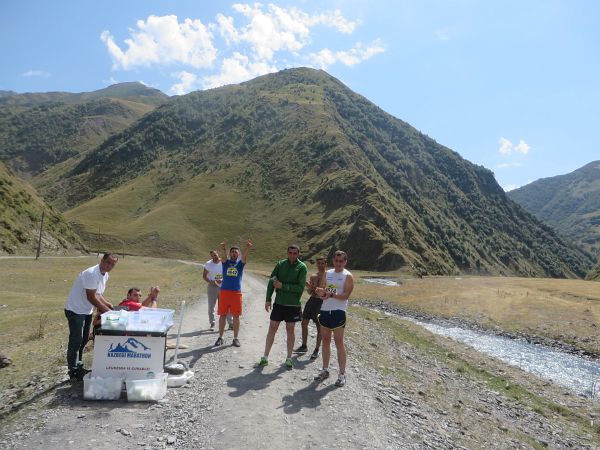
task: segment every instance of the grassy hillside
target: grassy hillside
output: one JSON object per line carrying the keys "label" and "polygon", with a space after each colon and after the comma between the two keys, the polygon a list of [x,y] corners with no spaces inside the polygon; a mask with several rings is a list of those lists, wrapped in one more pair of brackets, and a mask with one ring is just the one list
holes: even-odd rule
{"label": "grassy hillside", "polygon": [[38,197],[33,188],[15,176],[4,164],[0,162],[0,254],[25,254],[34,255],[37,249],[42,210],[46,210],[42,239],[42,254],[61,254],[78,252],[83,250],[83,245],[79,237],[65,222],[61,214],[46,204]]}
{"label": "grassy hillside", "polygon": [[6,94],[0,97],[0,159],[8,162],[13,169],[26,176],[36,175],[57,164],[70,158],[76,157],[98,145],[110,136],[126,128],[142,116],[164,101],[167,97],[159,91],[144,86],[138,83],[121,83],[96,92],[78,94],[62,93]]}
{"label": "grassy hillside", "polygon": [[[106,228],[131,240],[143,241],[145,254],[160,252],[166,245],[185,256],[200,243],[252,235],[267,252],[274,238],[301,243],[308,257],[343,247],[351,253],[353,267],[383,270],[411,266],[417,271],[437,274],[466,272],[552,276],[584,276],[592,263],[589,256],[566,244],[550,229],[507,198],[489,170],[475,166],[407,124],[386,113],[321,70],[293,69],[257,78],[244,84],[194,93],[171,100],[119,134],[108,139],[63,175],[57,187],[66,194],[62,201],[74,209],[68,217],[94,233],[98,222],[120,222]],[[137,177],[153,180],[141,198],[126,199],[132,188],[136,193]],[[210,199],[216,191],[224,199],[215,209]],[[233,221],[222,220],[222,214],[234,214]],[[129,228],[134,236],[125,234],[117,228]],[[102,213],[94,202],[102,202],[105,209]],[[151,229],[156,233],[149,239],[146,235]],[[239,207],[241,201],[251,212]],[[182,196],[193,201],[178,201]]]}
{"label": "grassy hillside", "polygon": [[533,214],[550,225],[585,249],[595,254],[600,254],[600,161],[594,161],[571,173],[559,176],[541,179],[510,192],[509,196]]}
{"label": "grassy hillside", "polygon": [[600,281],[600,259],[597,264],[590,270],[586,278],[587,280]]}

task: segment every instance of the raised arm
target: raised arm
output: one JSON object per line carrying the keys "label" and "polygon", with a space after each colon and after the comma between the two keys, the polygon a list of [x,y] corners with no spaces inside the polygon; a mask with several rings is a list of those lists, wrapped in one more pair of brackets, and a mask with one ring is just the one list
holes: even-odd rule
{"label": "raised arm", "polygon": [[155,308],[157,307],[157,298],[160,291],[159,285],[154,287],[151,287],[150,291],[146,299],[142,302],[142,306],[146,307]]}
{"label": "raised arm", "polygon": [[253,245],[252,241],[249,238],[246,242],[246,246],[243,253],[241,257],[241,260],[245,265],[246,263],[249,252]]}
{"label": "raised arm", "polygon": [[223,253],[223,257],[226,262],[227,258],[228,260],[229,254],[227,250],[227,242],[226,240],[222,240],[224,241],[220,243]]}

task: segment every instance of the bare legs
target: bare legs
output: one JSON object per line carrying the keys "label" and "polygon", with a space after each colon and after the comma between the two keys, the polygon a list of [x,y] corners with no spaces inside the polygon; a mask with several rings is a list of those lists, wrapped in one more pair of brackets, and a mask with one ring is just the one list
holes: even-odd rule
{"label": "bare legs", "polygon": [[293,350],[293,347],[295,339],[295,322],[286,322],[287,345],[287,358],[291,358]]}
{"label": "bare legs", "polygon": [[322,327],[321,332],[323,348],[322,347],[323,366],[324,370],[329,368],[331,352],[331,346],[332,334],[336,347],[340,374],[345,374],[346,364],[346,349],[343,340],[345,327],[341,327],[334,330]]}
{"label": "bare legs", "polygon": [[[271,320],[269,326],[268,332],[266,338],[264,356],[268,357],[274,341],[275,336],[281,322]],[[286,328],[287,342],[287,357],[291,358],[293,351],[293,347],[295,339],[295,322],[289,322],[285,324]]]}
{"label": "bare legs", "polygon": [[[307,348],[308,333],[308,329],[309,319],[302,319],[301,325],[302,333],[302,346]],[[321,328],[317,321],[316,324],[317,330],[316,343],[314,353],[318,353],[321,343],[322,338],[321,335]]]}
{"label": "bare legs", "polygon": [[280,322],[275,321],[271,320],[269,326],[268,332],[266,338],[264,356],[268,357],[269,354],[274,341],[274,338],[279,327]]}

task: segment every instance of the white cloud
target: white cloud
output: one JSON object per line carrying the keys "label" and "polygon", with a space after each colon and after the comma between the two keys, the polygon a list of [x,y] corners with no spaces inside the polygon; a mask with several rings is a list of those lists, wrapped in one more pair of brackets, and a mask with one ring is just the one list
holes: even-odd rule
{"label": "white cloud", "polygon": [[435,34],[438,39],[442,41],[448,41],[450,38],[450,29],[448,28],[443,28],[435,31]]}
{"label": "white cloud", "polygon": [[496,168],[500,169],[504,169],[516,167],[520,167],[521,165],[521,163],[517,162],[513,162],[511,163],[503,163],[496,165]]}
{"label": "white cloud", "polygon": [[519,142],[516,146],[509,140],[503,137],[501,137],[499,141],[499,152],[503,155],[509,155],[513,153],[517,153],[526,154],[528,153],[531,147],[523,140],[519,140]]}
{"label": "white cloud", "polygon": [[503,186],[504,191],[507,192],[511,191],[520,187],[519,185],[513,184],[509,184],[505,186]]}
{"label": "white cloud", "polygon": [[102,80],[103,85],[104,84],[111,85],[119,83],[119,81],[115,78],[111,76],[108,79]]}
{"label": "white cloud", "polygon": [[242,82],[267,73],[276,72],[277,68],[261,61],[253,62],[246,56],[236,52],[231,58],[225,58],[222,63],[221,69],[218,74],[204,77],[203,82],[204,88],[212,88],[224,85]]}
{"label": "white cloud", "polygon": [[310,15],[294,7],[287,9],[270,3],[265,9],[261,3],[250,4],[233,4],[233,10],[249,19],[249,24],[239,29],[234,28],[232,17],[217,16],[221,33],[227,40],[237,42],[244,42],[249,44],[257,59],[269,61],[277,51],[284,51],[298,52],[310,42],[311,28],[318,25],[328,27],[345,34],[352,34],[357,24],[344,18],[339,10],[314,15]]}
{"label": "white cloud", "polygon": [[175,15],[163,16],[150,15],[146,20],[137,20],[137,30],[130,29],[131,37],[125,40],[127,50],[122,50],[117,44],[109,31],[102,32],[101,39],[106,44],[113,61],[113,68],[127,70],[139,66],[148,66],[154,64],[164,64],[179,63],[198,68],[210,67],[217,58],[217,50],[213,43],[213,36],[209,29],[198,19],[193,20],[188,18],[180,23]]}
{"label": "white cloud", "polygon": [[24,77],[40,77],[47,78],[51,75],[50,73],[46,71],[40,70],[29,69],[21,75]]}
{"label": "white cloud", "polygon": [[530,148],[530,147],[525,141],[521,140],[520,140],[516,147],[515,145],[514,151],[519,153],[526,154],[529,152]]}
{"label": "white cloud", "polygon": [[174,84],[170,89],[170,93],[177,95],[183,95],[193,90],[196,90],[200,88],[200,83],[197,75],[186,71],[183,71],[171,74],[171,75],[179,79],[179,83]]}
{"label": "white cloud", "polygon": [[[123,45],[119,45],[110,31],[103,31],[100,37],[113,61],[113,70],[129,70],[139,67],[165,66],[169,65],[177,67],[171,75],[178,80],[169,90],[174,93],[181,94],[195,89],[216,87],[226,84],[237,83],[287,67],[298,65],[310,65],[324,68],[339,62],[347,66],[354,66],[385,50],[384,45],[377,39],[369,45],[356,43],[346,50],[332,50],[318,46],[313,41],[315,37],[313,29],[318,26],[328,28],[345,35],[352,34],[360,22],[347,19],[340,10],[327,11],[309,14],[296,7],[282,7],[275,4],[245,3],[235,3],[232,7],[234,17],[218,13],[213,21],[205,23],[197,19],[186,18],[180,22],[176,16],[150,16],[144,20],[138,20],[135,28],[129,30],[129,38],[125,39]],[[311,52],[306,51],[308,46],[312,48]]]}
{"label": "white cloud", "polygon": [[311,64],[320,68],[324,69],[338,62],[339,62],[347,66],[353,66],[366,60],[377,54],[385,51],[385,49],[379,41],[375,41],[368,47],[358,42],[352,49],[344,51],[338,51],[334,52],[328,49],[323,49],[318,52],[308,55],[308,58]]}

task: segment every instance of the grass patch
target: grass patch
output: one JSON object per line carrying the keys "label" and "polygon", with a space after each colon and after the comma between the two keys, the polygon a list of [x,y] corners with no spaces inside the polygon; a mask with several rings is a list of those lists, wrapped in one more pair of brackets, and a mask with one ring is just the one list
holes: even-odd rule
{"label": "grass patch", "polygon": [[[3,288],[1,303],[6,305],[0,315],[0,339],[4,351],[13,359],[13,365],[3,369],[0,379],[0,392],[10,387],[23,388],[31,378],[51,378],[65,373],[68,327],[64,312],[64,304],[76,275],[86,268],[98,263],[98,259],[94,257],[79,258],[43,259],[36,261],[32,259],[10,259],[0,260],[0,284]],[[161,288],[159,307],[178,308],[181,300],[194,300],[204,293],[205,286],[202,280],[202,268],[169,260],[128,256],[120,261],[111,273],[105,296],[115,304],[125,298],[127,289],[134,286],[140,287],[145,294],[151,285],[158,284]],[[84,358],[89,365],[91,355],[86,353]]]}
{"label": "grass patch", "polygon": [[[600,293],[596,282],[578,280],[494,277],[428,277],[423,279],[401,279],[402,286],[389,286],[375,285],[358,280],[353,294],[355,298],[378,300],[382,299],[412,309],[444,317],[461,317],[489,328],[497,326],[508,331],[548,337],[596,353],[600,347]],[[382,276],[376,273],[360,273],[359,276]]]}

